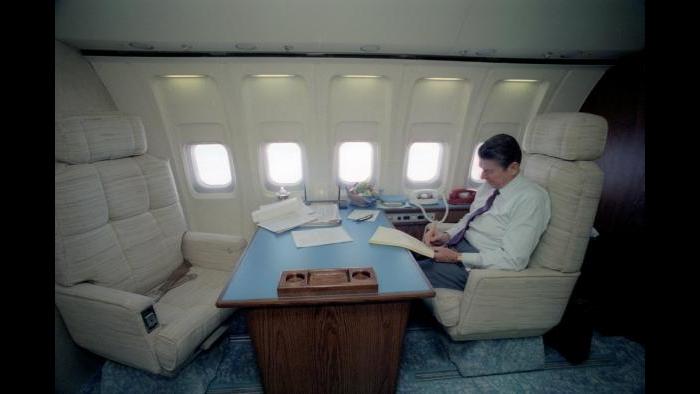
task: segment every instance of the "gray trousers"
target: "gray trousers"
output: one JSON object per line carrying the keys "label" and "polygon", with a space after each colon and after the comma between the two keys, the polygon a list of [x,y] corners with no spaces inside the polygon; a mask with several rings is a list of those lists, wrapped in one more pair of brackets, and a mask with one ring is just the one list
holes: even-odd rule
{"label": "gray trousers", "polygon": [[[447,263],[437,262],[432,259],[422,256],[423,260],[417,260],[417,262],[434,288],[448,288],[463,291],[466,285],[469,272],[465,271],[465,267],[461,262],[455,263]],[[478,253],[477,249],[464,239],[456,245],[455,249],[461,253],[471,252]]]}

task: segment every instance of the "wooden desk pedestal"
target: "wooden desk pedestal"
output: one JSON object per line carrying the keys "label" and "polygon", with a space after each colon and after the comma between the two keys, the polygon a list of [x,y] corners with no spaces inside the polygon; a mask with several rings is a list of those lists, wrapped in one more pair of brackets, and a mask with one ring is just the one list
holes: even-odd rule
{"label": "wooden desk pedestal", "polygon": [[361,303],[265,307],[248,309],[247,315],[249,330],[257,355],[258,364],[266,393],[391,393],[395,392],[404,333],[411,301],[394,302],[369,302]]}
{"label": "wooden desk pedestal", "polygon": [[391,246],[370,244],[369,240],[379,226],[392,227],[382,212],[374,222],[347,220],[348,210],[341,209],[342,227],[354,241],[307,248],[297,248],[290,232],[278,234],[263,229],[256,232],[216,304],[219,308],[246,308],[248,326],[255,350],[261,377],[266,393],[393,393],[396,389],[402,344],[411,301],[434,296],[435,291],[408,250]]}

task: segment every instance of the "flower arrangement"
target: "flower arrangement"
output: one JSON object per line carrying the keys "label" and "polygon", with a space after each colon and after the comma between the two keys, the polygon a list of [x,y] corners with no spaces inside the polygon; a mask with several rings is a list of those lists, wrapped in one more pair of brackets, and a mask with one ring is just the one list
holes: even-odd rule
{"label": "flower arrangement", "polygon": [[368,182],[360,182],[346,188],[347,194],[351,204],[357,206],[361,207],[365,207],[372,206],[377,200],[380,193],[375,189],[374,185]]}

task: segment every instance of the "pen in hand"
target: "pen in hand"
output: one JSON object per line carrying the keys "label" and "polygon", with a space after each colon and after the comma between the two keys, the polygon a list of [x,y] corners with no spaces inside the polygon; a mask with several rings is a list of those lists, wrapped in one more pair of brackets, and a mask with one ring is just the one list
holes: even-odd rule
{"label": "pen in hand", "polygon": [[426,228],[425,233],[423,237],[423,241],[430,246],[438,246],[444,244],[440,238],[437,229],[433,226],[429,224]]}

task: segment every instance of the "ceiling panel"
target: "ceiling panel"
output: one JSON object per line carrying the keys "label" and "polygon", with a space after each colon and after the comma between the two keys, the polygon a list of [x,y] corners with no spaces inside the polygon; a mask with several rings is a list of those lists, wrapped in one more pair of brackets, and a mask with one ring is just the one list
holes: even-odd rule
{"label": "ceiling panel", "polygon": [[559,55],[604,57],[627,51],[640,50],[644,45],[644,2],[640,0],[591,0],[579,1],[545,0],[243,0],[236,1],[218,0],[58,0],[55,5],[55,34],[57,39],[81,49],[140,50],[139,45],[154,51],[296,52],[422,54],[443,54],[460,55],[463,50],[469,56],[522,57],[538,57],[549,50]]}

